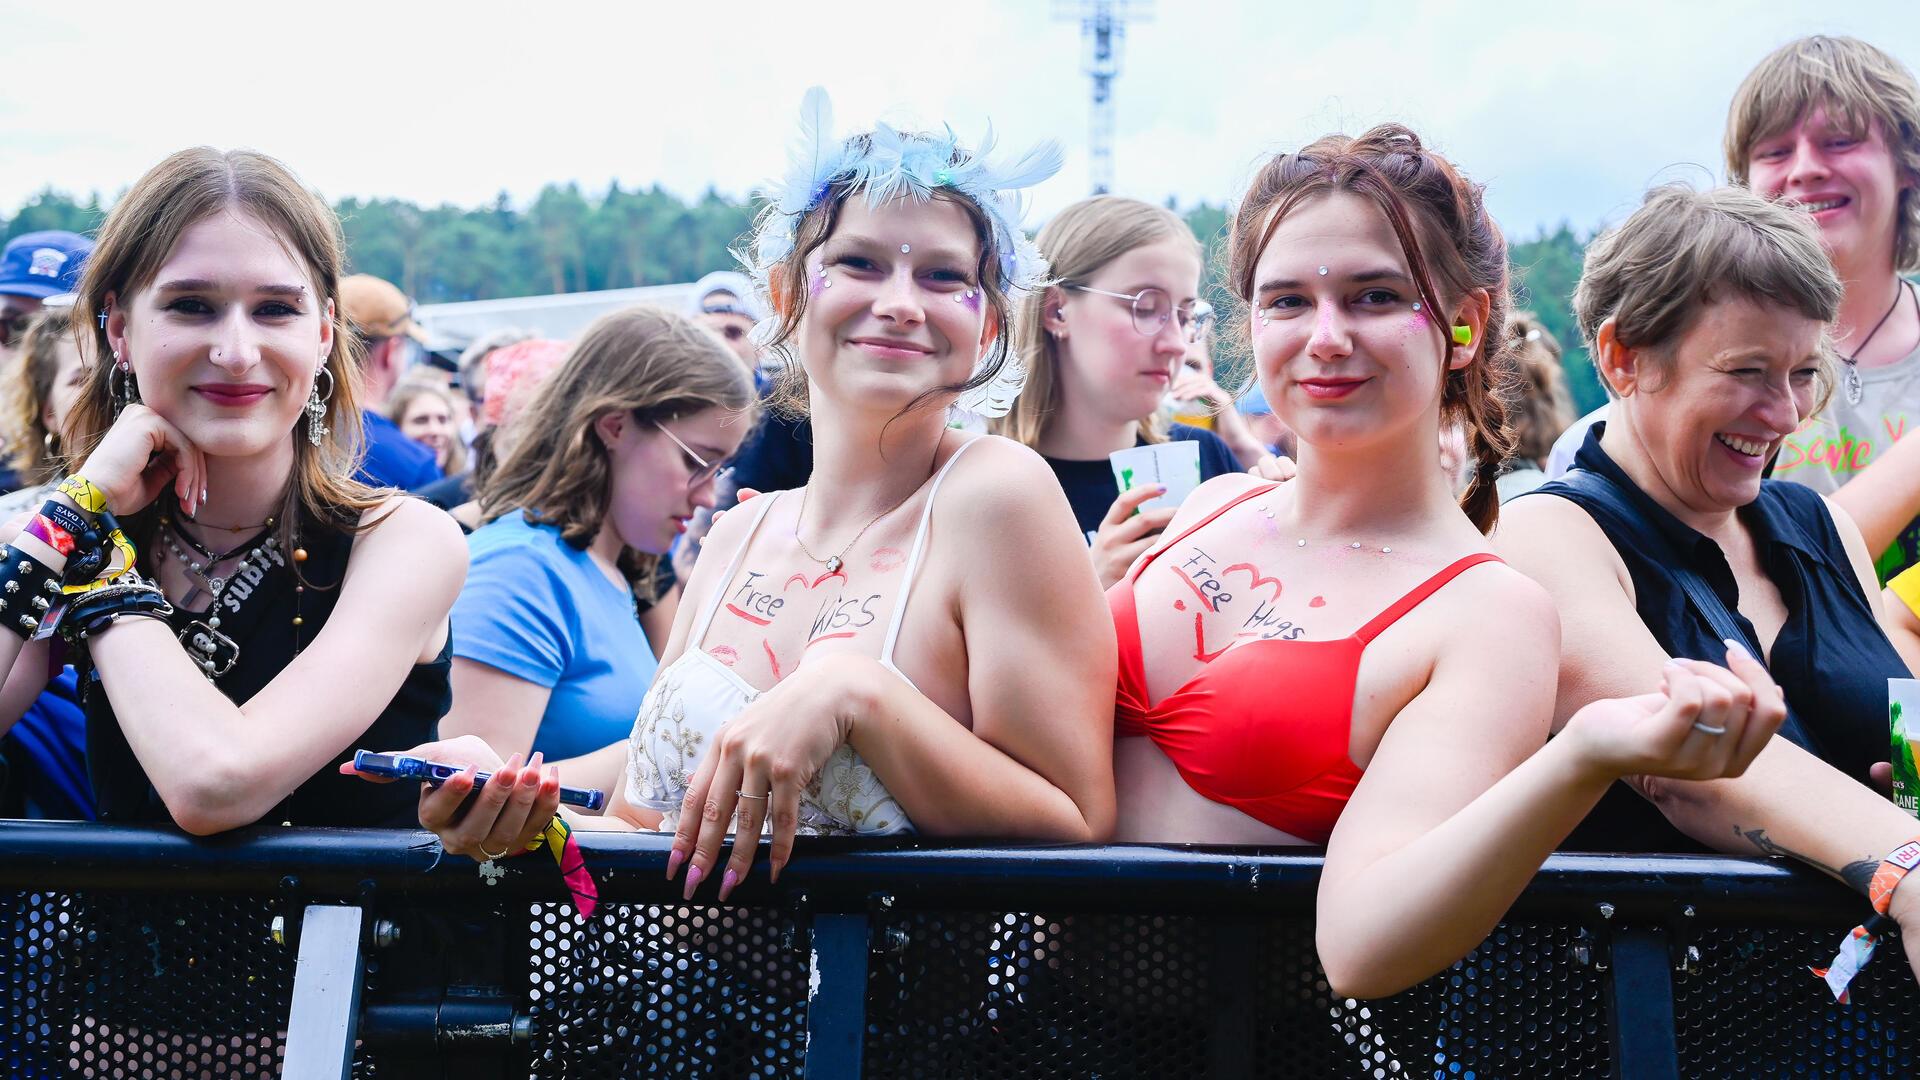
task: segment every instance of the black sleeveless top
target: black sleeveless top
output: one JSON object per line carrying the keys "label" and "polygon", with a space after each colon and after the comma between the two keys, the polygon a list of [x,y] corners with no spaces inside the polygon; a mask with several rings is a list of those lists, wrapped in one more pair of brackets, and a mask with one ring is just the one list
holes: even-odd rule
{"label": "black sleeveless top", "polygon": [[[307,519],[298,536],[309,557],[301,566],[308,588],[297,597],[302,626],[292,626],[297,607],[291,551],[276,551],[263,575],[239,574],[221,594],[221,630],[239,645],[238,659],[215,684],[236,705],[247,702],[285,668],[300,647],[314,640],[332,613],[352,548],[352,535]],[[350,827],[416,827],[417,786],[410,784],[374,785],[336,772],[356,749],[405,748],[435,739],[438,721],[450,706],[450,639],[434,662],[414,665],[386,708],[329,764],[307,780],[262,819],[266,823]],[[101,674],[89,665],[81,671],[81,692],[87,724],[87,760],[101,821],[166,822],[172,818],[129,746],[101,684]],[[207,614],[177,610],[171,622],[176,634]]]}
{"label": "black sleeveless top", "polygon": [[[1762,569],[1780,593],[1788,615],[1764,663],[1785,693],[1789,714],[1779,733],[1863,784],[1870,784],[1869,767],[1889,756],[1888,677],[1909,677],[1908,669],[1880,628],[1823,499],[1809,487],[1784,481],[1763,480],[1758,499],[1737,511],[1753,540]],[[1657,554],[1641,550],[1631,539],[1636,531],[1651,529],[1710,586],[1750,641],[1759,638],[1738,607],[1738,585],[1719,545],[1678,520],[1640,489],[1599,445],[1605,424],[1596,422],[1576,456],[1573,468],[1605,475],[1624,494],[1638,521],[1620,522],[1618,511],[1571,485],[1553,480],[1520,498],[1554,494],[1582,506],[1607,534],[1631,575],[1640,619],[1670,656],[1726,663],[1719,635],[1692,606],[1682,584]],[[1618,783],[1563,847],[1574,850],[1695,852],[1707,849],[1668,824],[1658,809]]]}

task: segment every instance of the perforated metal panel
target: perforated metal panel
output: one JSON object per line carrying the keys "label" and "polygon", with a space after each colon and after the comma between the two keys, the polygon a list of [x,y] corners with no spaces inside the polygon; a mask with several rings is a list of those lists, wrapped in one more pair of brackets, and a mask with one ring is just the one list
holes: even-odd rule
{"label": "perforated metal panel", "polygon": [[1826,965],[1846,928],[1837,924],[1829,929],[1714,929],[1700,937],[1701,962],[1696,972],[1676,976],[1674,989],[1681,1076],[1758,1075],[1920,1077],[1920,996],[1900,941],[1889,942],[1850,987],[1850,1006],[1835,1003],[1824,982],[1810,974],[1809,964]]}
{"label": "perforated metal panel", "polygon": [[267,935],[274,908],[265,901],[216,897],[164,897],[110,893],[0,893],[10,935],[0,969],[8,997],[7,1028],[0,1050],[5,1076],[28,1078],[60,1076],[129,1078],[199,1076],[246,1077],[278,1075],[291,990],[293,957]]}
{"label": "perforated metal panel", "polygon": [[584,920],[568,905],[544,904],[531,907],[528,1003],[534,1017],[533,1077],[793,1077],[803,1071],[809,962],[805,934],[784,914],[753,909],[604,904],[591,920]]}

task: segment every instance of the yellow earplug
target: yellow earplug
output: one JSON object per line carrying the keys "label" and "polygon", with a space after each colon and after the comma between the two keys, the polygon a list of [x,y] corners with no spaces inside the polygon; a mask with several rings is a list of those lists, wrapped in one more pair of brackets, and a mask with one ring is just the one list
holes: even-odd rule
{"label": "yellow earplug", "polygon": [[1455,343],[1463,346],[1471,344],[1473,333],[1471,326],[1462,324],[1452,326],[1452,338]]}

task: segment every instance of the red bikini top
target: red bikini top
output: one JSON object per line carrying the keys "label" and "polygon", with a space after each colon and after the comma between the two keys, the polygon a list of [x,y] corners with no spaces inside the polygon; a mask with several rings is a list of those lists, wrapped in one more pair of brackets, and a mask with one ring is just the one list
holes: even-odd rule
{"label": "red bikini top", "polygon": [[1150,736],[1196,792],[1308,842],[1324,845],[1362,773],[1350,758],[1352,709],[1361,657],[1367,645],[1380,633],[1467,568],[1500,559],[1489,552],[1463,557],[1433,575],[1349,637],[1327,640],[1261,639],[1230,649],[1156,704],[1149,705],[1133,585],[1139,574],[1159,556],[1230,509],[1278,485],[1249,489],[1160,547],[1107,593],[1119,643],[1116,736]]}

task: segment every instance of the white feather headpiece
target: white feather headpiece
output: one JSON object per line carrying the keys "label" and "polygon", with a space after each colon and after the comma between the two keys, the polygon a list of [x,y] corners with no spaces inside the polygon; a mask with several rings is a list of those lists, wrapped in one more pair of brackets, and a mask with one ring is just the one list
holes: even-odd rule
{"label": "white feather headpiece", "polygon": [[[961,145],[949,126],[939,135],[903,133],[881,122],[866,137],[834,138],[830,99],[821,87],[813,87],[803,98],[800,126],[784,177],[761,187],[760,194],[778,211],[763,217],[748,249],[739,253],[762,292],[768,292],[770,271],[791,254],[799,221],[822,203],[837,183],[864,195],[871,206],[905,195],[924,201],[938,189],[959,193],[979,207],[991,225],[1003,292],[1011,296],[1044,286],[1048,272],[1045,259],[1019,226],[1024,208],[1017,192],[1045,180],[1062,168],[1063,152],[1057,141],[1045,141],[1010,163],[987,162],[995,140],[990,126],[972,151]],[[990,417],[1006,415],[1024,383],[1025,369],[1011,354],[997,377],[956,402],[959,407]]]}

